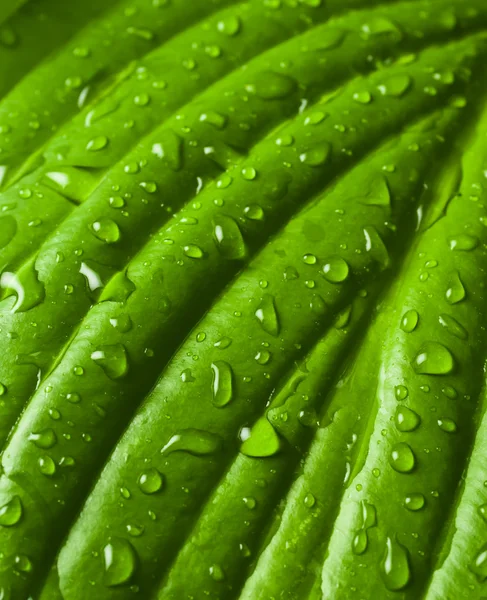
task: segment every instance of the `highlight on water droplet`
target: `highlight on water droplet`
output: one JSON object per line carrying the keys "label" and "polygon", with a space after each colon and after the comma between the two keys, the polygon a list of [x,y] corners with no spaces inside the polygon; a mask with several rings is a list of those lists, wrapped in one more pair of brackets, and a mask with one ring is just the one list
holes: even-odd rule
{"label": "highlight on water droplet", "polygon": [[389,461],[394,470],[400,473],[410,473],[414,468],[416,464],[415,456],[410,446],[404,442],[399,442],[393,445],[389,458]]}
{"label": "highlight on water droplet", "polygon": [[18,495],[14,495],[7,503],[0,507],[0,526],[7,527],[13,527],[19,522],[22,517],[23,513],[23,506],[20,498]]}
{"label": "highlight on water droplet", "polygon": [[274,455],[281,449],[281,443],[278,435],[271,424],[266,417],[261,417],[251,429],[247,428],[242,429],[240,435],[242,442],[240,451],[247,456],[257,458],[269,457]]}
{"label": "highlight on water droplet", "polygon": [[141,490],[144,494],[151,495],[156,493],[160,491],[163,487],[164,483],[164,479],[162,475],[156,468],[152,467],[147,469],[139,476],[138,481],[138,485]]}
{"label": "highlight on water droplet", "polygon": [[98,350],[94,351],[91,355],[91,359],[100,366],[109,378],[114,380],[122,378],[127,374],[129,366],[127,353],[125,347],[121,344],[101,345]]}
{"label": "highlight on water droplet", "polygon": [[206,431],[195,429],[185,429],[174,435],[170,439],[161,450],[162,455],[168,455],[174,452],[183,451],[195,456],[202,456],[214,454],[220,450],[222,445],[222,439],[217,435]]}
{"label": "highlight on water droplet", "polygon": [[413,332],[416,328],[418,324],[419,320],[419,314],[415,309],[411,309],[404,314],[401,321],[401,329],[407,333]]}
{"label": "highlight on water droplet", "polygon": [[211,367],[213,376],[212,383],[212,388],[213,404],[218,407],[224,407],[232,400],[233,392],[233,373],[230,365],[227,362],[220,360],[212,362]]}
{"label": "highlight on water droplet", "polygon": [[273,296],[266,294],[262,299],[255,313],[256,317],[261,324],[263,330],[271,335],[276,336],[280,333],[280,324]]}
{"label": "highlight on water droplet", "polygon": [[138,558],[135,549],[129,541],[119,537],[114,537],[103,547],[103,555],[105,571],[104,576],[104,582],[106,586],[113,587],[125,584],[129,582],[136,570]]}
{"label": "highlight on water droplet", "polygon": [[406,587],[411,578],[411,571],[409,561],[409,557],[407,549],[394,538],[387,537],[385,553],[384,558],[381,564],[381,575],[388,590],[395,591],[399,591]]}
{"label": "highlight on water droplet", "polygon": [[348,263],[342,258],[338,256],[332,256],[326,260],[324,264],[322,269],[324,276],[326,280],[332,283],[342,283],[348,278],[350,271]]}
{"label": "highlight on water droplet", "polygon": [[454,367],[454,358],[450,351],[443,345],[437,342],[426,342],[421,348],[419,352],[416,356],[413,362],[413,367],[418,374],[443,375],[451,373]]}

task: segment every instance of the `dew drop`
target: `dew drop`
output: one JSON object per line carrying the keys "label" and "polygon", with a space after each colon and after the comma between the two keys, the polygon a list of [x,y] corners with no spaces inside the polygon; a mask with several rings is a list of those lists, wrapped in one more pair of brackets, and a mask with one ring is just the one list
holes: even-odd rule
{"label": "dew drop", "polygon": [[411,511],[415,512],[420,510],[424,508],[425,504],[425,498],[423,494],[419,493],[410,493],[405,497],[404,504],[405,508]]}
{"label": "dew drop", "polygon": [[448,243],[451,250],[460,251],[469,251],[473,250],[477,247],[479,243],[479,239],[477,237],[466,234],[459,234],[458,236],[452,237],[448,239]]}
{"label": "dew drop", "polygon": [[426,342],[422,347],[414,360],[413,365],[415,370],[418,374],[443,375],[450,373],[454,367],[454,361],[453,356],[447,348],[438,342]]}
{"label": "dew drop", "polygon": [[347,262],[342,258],[338,256],[328,258],[323,266],[323,273],[326,280],[332,283],[342,283],[348,278],[349,274],[349,266]]}
{"label": "dew drop", "polygon": [[449,418],[440,418],[437,422],[440,429],[445,432],[448,433],[455,433],[457,430],[457,426],[455,422],[451,419]]}
{"label": "dew drop", "polygon": [[325,164],[329,157],[331,150],[331,144],[326,143],[319,145],[315,146],[303,152],[299,156],[299,158],[302,163],[312,167],[319,167]]}
{"label": "dew drop", "polygon": [[295,80],[285,75],[271,71],[262,71],[256,75],[254,81],[246,85],[245,88],[247,92],[256,94],[256,95],[265,100],[275,100],[284,98],[292,94],[297,89],[297,85]]}
{"label": "dew drop", "polygon": [[198,246],[193,244],[189,244],[189,245],[184,246],[183,250],[185,255],[193,259],[199,259],[203,258],[204,254],[203,250]]}
{"label": "dew drop", "polygon": [[56,466],[52,458],[46,455],[38,458],[38,463],[39,469],[42,474],[46,476],[51,477],[55,475],[56,471]]}
{"label": "dew drop", "polygon": [[241,439],[244,438],[240,449],[243,454],[250,457],[261,458],[273,456],[280,450],[281,444],[279,437],[271,424],[266,417],[262,417],[255,424],[250,431],[247,431],[244,437],[241,432]]}
{"label": "dew drop", "polygon": [[218,407],[224,407],[232,400],[233,392],[233,373],[230,365],[224,361],[218,360],[211,363],[212,374],[213,372],[212,388],[213,404]]}
{"label": "dew drop", "polygon": [[110,244],[118,242],[120,240],[121,234],[119,227],[113,220],[106,218],[102,218],[92,223],[91,228],[96,238],[106,243]]}
{"label": "dew drop", "polygon": [[208,432],[196,429],[186,429],[172,436],[166,445],[161,449],[161,453],[164,455],[179,451],[186,452],[195,456],[202,456],[214,454],[220,450],[222,441],[218,435]]}
{"label": "dew drop", "polygon": [[487,544],[484,544],[480,550],[476,554],[473,560],[470,565],[470,569],[476,576],[479,582],[484,582],[487,578]]}
{"label": "dew drop", "polygon": [[14,495],[9,501],[0,508],[0,526],[6,527],[10,527],[15,526],[19,522],[22,517],[23,513],[23,508],[21,500],[18,495]]}
{"label": "dew drop", "polygon": [[408,553],[405,547],[400,544],[397,540],[388,537],[386,541],[386,549],[384,558],[381,565],[381,572],[386,588],[392,591],[398,591],[402,589],[409,583],[411,576]]}
{"label": "dew drop", "polygon": [[105,373],[110,379],[114,380],[122,378],[127,374],[129,366],[128,361],[128,357],[125,348],[122,344],[116,344],[112,345],[108,345],[100,346],[98,350],[94,351],[91,355],[91,359],[102,368]]}
{"label": "dew drop", "polygon": [[256,317],[260,323],[264,331],[276,337],[280,331],[280,327],[279,320],[273,296],[266,294],[262,299],[261,303],[255,312]]}
{"label": "dew drop", "polygon": [[87,144],[86,149],[90,151],[94,152],[102,150],[108,146],[109,141],[107,137],[103,135],[100,135],[90,140]]}
{"label": "dew drop", "polygon": [[410,76],[404,74],[400,74],[387,78],[382,84],[378,86],[378,88],[382,95],[386,96],[399,97],[403,96],[410,88],[412,83]]}
{"label": "dew drop", "polygon": [[239,227],[237,223],[233,218],[222,215],[217,215],[213,220],[213,228],[214,238],[218,249],[221,255],[226,258],[232,260],[240,260],[246,257],[247,253],[246,245]]}
{"label": "dew drop", "polygon": [[104,578],[105,585],[109,587],[115,587],[127,583],[131,578],[136,570],[137,562],[137,555],[135,549],[129,541],[118,537],[114,537],[110,541],[103,549],[104,565],[105,569]]}
{"label": "dew drop", "polygon": [[150,495],[154,494],[158,492],[162,489],[164,484],[164,480],[162,474],[155,468],[149,468],[140,475],[138,479],[138,485],[141,491],[145,494]]}
{"label": "dew drop", "polygon": [[450,277],[446,294],[446,299],[449,304],[456,304],[462,301],[466,296],[466,292],[458,272],[454,272]]}
{"label": "dew drop", "polygon": [[413,332],[416,328],[418,324],[419,320],[419,313],[413,309],[406,312],[403,316],[401,322],[401,329],[406,332],[409,333]]}
{"label": "dew drop", "polygon": [[415,430],[419,426],[421,421],[419,415],[414,411],[408,408],[403,406],[399,406],[396,411],[395,418],[395,423],[398,430],[402,432],[410,432]]}
{"label": "dew drop", "polygon": [[389,459],[390,463],[394,470],[400,473],[409,473],[414,469],[416,462],[414,454],[410,446],[404,442],[398,442],[393,447]]}
{"label": "dew drop", "polygon": [[53,447],[57,442],[57,436],[52,428],[48,428],[37,432],[29,434],[28,440],[34,443],[38,448],[45,449],[49,449]]}

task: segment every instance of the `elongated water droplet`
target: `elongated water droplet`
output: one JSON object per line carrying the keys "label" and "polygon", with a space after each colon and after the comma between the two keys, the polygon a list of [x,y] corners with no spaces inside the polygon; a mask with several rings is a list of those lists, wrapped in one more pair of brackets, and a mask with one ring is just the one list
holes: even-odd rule
{"label": "elongated water droplet", "polygon": [[413,364],[415,371],[419,374],[442,375],[450,373],[454,367],[454,361],[453,356],[447,348],[438,342],[426,342],[421,348],[414,360]]}
{"label": "elongated water droplet", "polygon": [[109,141],[107,137],[103,135],[101,135],[94,138],[89,141],[86,147],[87,150],[90,151],[94,152],[102,150],[108,146]]}
{"label": "elongated water droplet", "polygon": [[164,480],[162,474],[155,468],[153,467],[146,470],[139,476],[138,483],[139,487],[143,493],[149,495],[154,494],[158,492],[163,488]]}
{"label": "elongated water droplet", "polygon": [[240,260],[246,257],[247,253],[246,245],[239,227],[237,223],[233,218],[222,215],[219,215],[213,218],[214,238],[218,249],[221,255],[226,258],[232,260]]}
{"label": "elongated water droplet", "polygon": [[487,578],[487,544],[484,544],[476,554],[473,560],[470,565],[470,569],[476,576],[479,582],[484,582]]}
{"label": "elongated water droplet", "polygon": [[473,250],[477,247],[479,243],[479,239],[477,237],[466,234],[459,234],[458,236],[452,237],[448,239],[449,246],[451,250],[462,251],[469,251]]}
{"label": "elongated water droplet", "polygon": [[326,280],[332,283],[341,283],[345,281],[348,277],[350,272],[348,263],[342,258],[338,256],[334,256],[327,259],[323,267],[323,273]]}
{"label": "elongated water droplet", "polygon": [[18,495],[14,495],[9,501],[0,508],[0,526],[6,527],[10,527],[15,526],[19,522],[22,517],[23,513],[23,508],[21,500]]}
{"label": "elongated water droplet", "polygon": [[455,433],[457,430],[457,426],[455,422],[451,419],[449,418],[440,418],[437,422],[440,429],[447,433]]}
{"label": "elongated water droplet", "polygon": [[404,442],[398,442],[393,447],[389,459],[391,465],[398,473],[409,473],[414,469],[416,461],[414,454],[410,446]]}
{"label": "elongated water droplet", "polygon": [[409,333],[413,332],[416,328],[418,324],[419,320],[419,313],[413,309],[406,312],[403,316],[401,322],[401,329],[406,332]]}
{"label": "elongated water droplet", "polygon": [[257,421],[251,430],[246,430],[244,435],[241,431],[241,438],[243,442],[240,449],[243,454],[250,457],[261,458],[273,456],[280,450],[281,444],[280,440],[276,432],[265,416]]}
{"label": "elongated water droplet", "polygon": [[106,586],[111,587],[122,585],[128,582],[135,572],[137,565],[137,555],[135,549],[129,541],[118,537],[113,537],[103,550],[105,571],[104,576],[104,582]]}
{"label": "elongated water droplet", "polygon": [[327,143],[322,143],[322,144],[312,147],[303,152],[299,156],[299,158],[302,163],[312,167],[319,167],[325,164],[329,157],[331,150],[331,145]]}
{"label": "elongated water droplet", "polygon": [[400,75],[395,75],[388,78],[381,84],[378,87],[379,91],[385,96],[400,97],[404,95],[410,88],[412,83],[411,77],[406,74],[398,74]]}
{"label": "elongated water droplet", "polygon": [[450,277],[448,285],[446,292],[446,298],[447,302],[451,304],[455,304],[461,302],[466,296],[466,291],[460,278],[458,272],[454,272]]}
{"label": "elongated water droplet", "polygon": [[195,259],[199,259],[203,258],[204,254],[203,250],[200,247],[193,244],[188,245],[184,246],[183,251],[184,249],[184,254],[190,258]]}
{"label": "elongated water droplet", "polygon": [[386,588],[392,591],[398,591],[404,588],[409,583],[411,576],[408,553],[405,547],[400,544],[397,540],[388,537],[386,541],[386,549],[384,558],[381,567],[381,572]]}
{"label": "elongated water droplet", "polygon": [[211,367],[213,374],[212,388],[213,398],[213,404],[218,407],[224,407],[232,400],[233,390],[233,375],[231,367],[227,362],[219,360],[212,362]]}
{"label": "elongated water droplet", "polygon": [[51,457],[45,455],[38,458],[38,464],[40,472],[44,475],[50,477],[54,476],[56,472],[56,465]]}
{"label": "elongated water droplet", "polygon": [[109,378],[114,380],[122,378],[127,374],[129,365],[128,362],[128,357],[125,348],[122,344],[115,344],[102,346],[91,354],[91,357],[94,362],[100,366]]}
{"label": "elongated water droplet", "polygon": [[222,441],[218,435],[208,432],[196,429],[186,429],[177,434],[173,435],[166,445],[161,450],[162,455],[167,455],[173,452],[181,451],[186,452],[195,456],[203,456],[213,454],[220,450]]}
{"label": "elongated water droplet", "polygon": [[365,500],[361,500],[361,520],[362,520],[360,528],[355,535],[352,544],[352,551],[358,555],[362,554],[366,551],[368,544],[367,530],[376,525],[377,521],[377,515],[375,506]]}
{"label": "elongated water droplet", "polygon": [[466,329],[454,318],[444,313],[439,316],[439,321],[442,326],[452,335],[460,339],[464,340],[468,339],[468,333]]}
{"label": "elongated water droplet", "polygon": [[256,318],[259,320],[264,331],[276,337],[279,334],[280,328],[279,320],[273,296],[267,294],[263,298],[255,313]]}
{"label": "elongated water droplet", "polygon": [[262,71],[256,75],[253,81],[245,86],[245,88],[249,93],[253,93],[265,100],[272,100],[284,98],[290,95],[298,88],[295,80],[285,75],[271,71]]}
{"label": "elongated water droplet", "polygon": [[170,169],[174,171],[179,171],[183,165],[183,143],[181,138],[171,130],[164,129],[158,136],[158,142],[153,144],[152,149],[152,153],[160,159],[166,162]]}
{"label": "elongated water droplet", "polygon": [[382,269],[386,269],[390,264],[390,258],[389,253],[385,244],[377,229],[373,226],[368,226],[363,229],[365,240],[365,248],[371,258],[379,264]]}

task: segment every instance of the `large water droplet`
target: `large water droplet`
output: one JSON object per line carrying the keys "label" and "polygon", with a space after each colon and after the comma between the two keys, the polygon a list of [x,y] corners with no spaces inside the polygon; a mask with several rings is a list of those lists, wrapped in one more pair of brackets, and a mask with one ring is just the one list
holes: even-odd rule
{"label": "large water droplet", "polygon": [[413,309],[406,312],[403,316],[401,322],[401,329],[406,332],[409,333],[413,332],[416,328],[418,324],[419,320],[419,313]]}
{"label": "large water droplet", "polygon": [[421,348],[414,360],[413,364],[415,371],[419,374],[442,375],[450,373],[454,367],[454,361],[453,356],[447,348],[438,342],[426,342]]}
{"label": "large water droplet", "polygon": [[219,251],[223,257],[233,260],[239,260],[245,258],[247,254],[247,249],[240,229],[237,223],[233,218],[222,215],[219,215],[213,218],[214,237]]}
{"label": "large water droplet", "polygon": [[245,89],[250,93],[254,93],[261,98],[267,100],[271,100],[285,98],[294,92],[298,88],[295,80],[285,75],[271,71],[262,71],[256,75],[253,81],[245,86]]}
{"label": "large water droplet", "polygon": [[241,446],[241,452],[247,456],[252,457],[260,458],[273,456],[280,450],[281,444],[280,440],[276,432],[265,416],[257,421],[250,431],[245,427],[245,436],[242,429],[241,438],[243,442]]}
{"label": "large water droplet", "polygon": [[139,487],[143,493],[149,495],[154,494],[161,490],[164,484],[164,480],[162,474],[155,468],[149,468],[142,473],[139,477],[138,482]]}
{"label": "large water droplet", "polygon": [[415,430],[419,425],[421,421],[419,415],[415,411],[403,406],[397,408],[395,416],[395,423],[398,430],[404,432],[409,432]]}
{"label": "large water droplet", "polygon": [[113,220],[104,217],[92,223],[91,227],[95,237],[104,242],[110,244],[118,242],[120,240],[121,234],[119,227]]}
{"label": "large water droplet", "polygon": [[11,310],[12,313],[17,312],[25,312],[37,306],[42,303],[45,297],[45,287],[39,280],[32,261],[29,265],[21,269],[18,274],[5,271],[0,275],[0,288],[13,291],[18,298]]}
{"label": "large water droplet", "polygon": [[177,434],[173,435],[165,446],[161,450],[162,455],[167,455],[173,452],[181,451],[186,452],[195,456],[203,456],[213,454],[219,451],[221,447],[222,441],[218,435],[208,432],[196,429],[186,429]]}
{"label": "large water droplet", "polygon": [[484,582],[487,578],[487,544],[484,544],[480,550],[476,554],[473,560],[470,565],[470,569],[476,576],[479,582]]}
{"label": "large water droplet", "polygon": [[410,493],[405,497],[404,504],[405,508],[413,512],[421,510],[425,505],[425,498],[423,494],[419,493]]}
{"label": "large water droplet", "polygon": [[381,572],[386,588],[392,591],[398,591],[402,589],[409,583],[411,576],[408,553],[405,547],[400,544],[397,540],[388,537],[386,541],[386,549],[384,558],[381,567]]}
{"label": "large water droplet", "polygon": [[232,400],[233,388],[233,375],[231,367],[227,362],[219,360],[212,362],[211,367],[213,375],[212,388],[213,400],[213,404],[218,407],[224,407]]}
{"label": "large water droplet", "polygon": [[393,447],[389,459],[391,465],[398,473],[409,473],[414,469],[416,462],[414,454],[410,446],[404,442],[398,442]]}
{"label": "large water droplet", "polygon": [[264,331],[276,337],[279,334],[280,328],[279,320],[273,296],[267,294],[263,298],[259,306],[255,312],[255,316],[259,321]]}
{"label": "large water droplet", "polygon": [[18,495],[14,495],[9,501],[0,508],[0,526],[6,527],[10,527],[15,526],[19,522],[22,517],[23,512],[23,508],[20,497]]}
{"label": "large water droplet", "polygon": [[325,164],[329,157],[331,150],[331,145],[327,143],[323,143],[312,147],[306,150],[299,155],[299,158],[302,163],[312,167],[319,167]]}
{"label": "large water droplet", "polygon": [[125,584],[132,578],[137,566],[137,555],[135,549],[129,541],[115,536],[103,549],[104,563],[105,568],[104,581],[106,586],[113,587]]}
{"label": "large water droplet", "polygon": [[444,313],[439,316],[439,322],[449,333],[458,338],[464,340],[468,339],[468,333],[466,329],[454,318]]}
{"label": "large water droplet", "polygon": [[466,291],[460,278],[458,272],[454,272],[450,277],[447,289],[445,294],[447,302],[451,304],[455,304],[463,300],[466,295]]}
{"label": "large water droplet", "polygon": [[323,266],[323,273],[326,280],[332,283],[342,283],[348,278],[349,274],[349,266],[346,261],[342,258],[338,256],[334,256],[326,260]]}
{"label": "large water droplet", "polygon": [[128,357],[125,348],[122,344],[115,344],[102,346],[91,354],[92,360],[100,366],[109,378],[115,380],[123,377],[127,374],[129,365],[128,362]]}
{"label": "large water droplet", "polygon": [[411,87],[412,81],[410,76],[406,74],[399,74],[390,77],[386,79],[383,83],[378,86],[379,91],[386,96],[400,97],[404,95],[409,89]]}
{"label": "large water droplet", "polygon": [[34,432],[29,435],[28,439],[32,442],[38,447],[44,449],[48,449],[53,447],[57,442],[57,437],[53,429],[48,428],[42,430],[38,432]]}

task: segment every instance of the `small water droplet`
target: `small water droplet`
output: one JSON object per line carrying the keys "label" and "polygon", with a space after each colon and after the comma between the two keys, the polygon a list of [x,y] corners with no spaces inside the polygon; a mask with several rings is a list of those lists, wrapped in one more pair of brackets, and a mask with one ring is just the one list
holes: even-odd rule
{"label": "small water droplet", "polygon": [[90,140],[87,144],[86,149],[93,152],[99,151],[104,149],[108,146],[109,140],[106,136],[100,135]]}
{"label": "small water droplet", "polygon": [[407,387],[403,385],[396,385],[394,389],[395,396],[398,401],[401,401],[407,398],[409,393]]}
{"label": "small water droplet", "polygon": [[353,94],[353,99],[357,102],[361,104],[368,104],[372,102],[372,95],[367,91],[358,91]]}
{"label": "small water droplet", "polygon": [[217,29],[219,32],[229,36],[233,36],[237,34],[240,30],[241,22],[238,16],[230,15],[218,21],[217,25]]}
{"label": "small water droplet", "polygon": [[225,575],[223,570],[221,566],[217,564],[213,564],[215,565],[210,566],[209,571],[210,577],[215,581],[220,582],[224,580],[225,579]]}
{"label": "small water droplet", "polygon": [[253,93],[265,100],[275,100],[284,98],[292,94],[297,88],[295,80],[285,75],[271,71],[262,71],[256,75],[253,82],[246,85],[245,88],[249,93]]}
{"label": "small water droplet", "polygon": [[462,301],[466,296],[466,291],[460,278],[458,272],[454,272],[450,277],[446,294],[446,299],[448,303],[453,305]]}
{"label": "small water droplet", "polygon": [[400,97],[404,95],[411,87],[412,81],[409,75],[405,74],[398,74],[400,75],[391,76],[378,86],[379,91],[386,96]]}
{"label": "small water droplet", "polygon": [[56,466],[52,458],[46,455],[39,457],[38,462],[39,469],[42,474],[46,476],[51,477],[55,475],[56,471]]}
{"label": "small water droplet", "polygon": [[183,251],[184,249],[184,254],[190,258],[196,259],[200,259],[203,258],[204,254],[203,250],[198,246],[192,244],[184,246]]}
{"label": "small water droplet", "polygon": [[457,430],[457,426],[455,422],[451,419],[449,418],[440,418],[437,422],[441,430],[447,433],[455,433]]}
{"label": "small water droplet", "polygon": [[299,156],[299,158],[302,163],[312,167],[319,167],[325,164],[327,161],[331,152],[331,145],[327,143],[323,143],[323,144],[312,147],[303,152]]}
{"label": "small water droplet", "polygon": [[53,447],[57,442],[57,437],[53,429],[48,428],[42,430],[38,432],[34,432],[29,435],[28,439],[32,442],[38,447],[44,449],[49,449]]}

